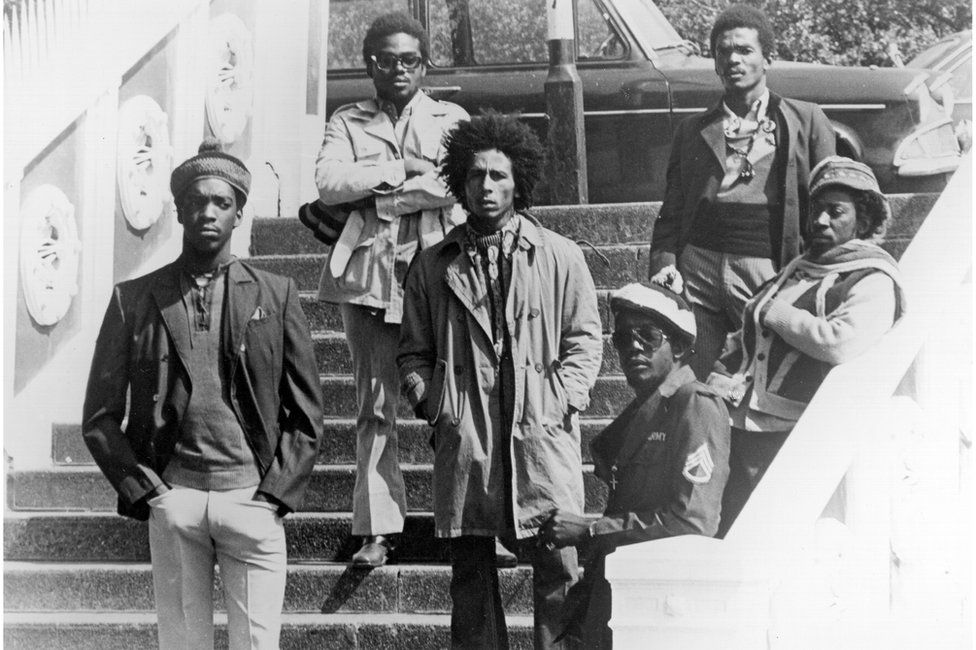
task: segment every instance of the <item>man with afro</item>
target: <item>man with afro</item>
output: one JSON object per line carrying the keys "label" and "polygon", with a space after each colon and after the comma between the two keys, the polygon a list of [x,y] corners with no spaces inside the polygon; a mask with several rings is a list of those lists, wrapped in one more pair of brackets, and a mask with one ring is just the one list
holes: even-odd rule
{"label": "man with afro", "polygon": [[531,130],[513,117],[486,114],[461,123],[446,136],[443,176],[468,213],[466,224],[453,230],[442,242],[420,253],[408,274],[398,360],[403,388],[417,414],[433,427],[435,535],[449,540],[452,558],[452,647],[508,648],[493,542],[496,536],[533,564],[535,648],[563,648],[555,639],[567,590],[577,581],[577,550],[539,544],[538,529],[554,509],[582,515],[584,503],[578,414],[586,408],[601,364],[602,334],[594,285],[581,250],[575,243],[543,227],[527,210],[543,167],[543,148]]}

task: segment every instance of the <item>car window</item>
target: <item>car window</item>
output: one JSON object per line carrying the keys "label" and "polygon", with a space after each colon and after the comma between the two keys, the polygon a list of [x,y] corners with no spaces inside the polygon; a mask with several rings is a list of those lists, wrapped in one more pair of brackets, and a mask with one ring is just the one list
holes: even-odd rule
{"label": "car window", "polygon": [[[546,12],[546,0],[429,0],[429,32],[431,36],[431,60],[434,65],[446,67],[502,64],[543,63],[548,62]],[[588,59],[619,59],[626,53],[624,42],[609,23],[609,19],[597,0],[577,0],[578,57]]]}
{"label": "car window", "polygon": [[409,0],[331,0],[329,8],[328,70],[359,69],[365,68],[362,57],[362,44],[367,28],[375,18],[382,14],[394,11],[410,12]]}
{"label": "car window", "polygon": [[577,57],[582,60],[593,60],[622,59],[626,53],[626,42],[612,25],[610,17],[596,0],[577,0]]}

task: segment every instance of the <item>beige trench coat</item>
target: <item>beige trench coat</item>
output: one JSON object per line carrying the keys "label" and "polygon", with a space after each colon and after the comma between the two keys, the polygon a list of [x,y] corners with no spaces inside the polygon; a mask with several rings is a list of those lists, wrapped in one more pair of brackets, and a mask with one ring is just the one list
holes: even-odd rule
{"label": "beige trench coat", "polygon": [[456,104],[434,100],[420,91],[408,105],[409,115],[401,146],[393,125],[374,99],[340,107],[329,121],[316,165],[316,182],[322,202],[331,206],[371,199],[371,205],[351,212],[339,239],[329,252],[319,283],[319,299],[336,303],[352,303],[385,310],[385,321],[399,323],[402,311],[402,279],[416,251],[441,241],[445,233],[464,220],[464,215],[438,175],[439,169],[409,179],[405,177],[403,159],[407,157],[422,158],[440,167],[443,156],[442,138],[458,121],[468,119],[468,114]]}
{"label": "beige trench coat", "polygon": [[[506,509],[511,508],[518,538],[533,536],[554,507],[582,514],[584,503],[578,411],[585,410],[602,361],[602,333],[594,285],[580,248],[573,242],[541,227],[533,218],[523,215],[505,312],[515,370],[513,422],[499,423],[488,416],[490,395],[500,376],[500,361],[492,343],[490,317],[486,297],[469,258],[463,250],[464,228],[455,229],[442,243],[418,255],[407,279],[398,363],[405,393],[415,407],[420,403],[434,431],[435,454],[433,495],[436,536],[443,537],[507,534]],[[506,503],[502,453],[511,458],[513,503]],[[511,428],[510,447],[502,450],[500,426]]]}

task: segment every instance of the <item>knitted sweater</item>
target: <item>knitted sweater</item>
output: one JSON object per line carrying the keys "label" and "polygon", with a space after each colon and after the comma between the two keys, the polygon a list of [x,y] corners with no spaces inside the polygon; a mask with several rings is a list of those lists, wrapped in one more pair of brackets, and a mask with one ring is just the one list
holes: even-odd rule
{"label": "knitted sweater", "polygon": [[876,244],[863,240],[854,240],[834,248],[815,263],[804,256],[795,259],[747,304],[744,314],[743,329],[734,335],[731,350],[721,361],[726,368],[736,369],[743,391],[732,396],[733,408],[731,412],[733,425],[741,429],[763,431],[790,430],[832,367],[857,356],[874,344],[904,314],[905,298],[896,262]]}

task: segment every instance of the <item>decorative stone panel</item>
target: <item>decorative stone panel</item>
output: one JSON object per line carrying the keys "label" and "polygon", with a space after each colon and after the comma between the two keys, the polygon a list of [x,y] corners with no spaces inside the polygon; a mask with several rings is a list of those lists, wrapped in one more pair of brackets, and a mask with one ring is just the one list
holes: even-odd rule
{"label": "decorative stone panel", "polygon": [[211,69],[206,96],[206,112],[209,126],[216,137],[224,144],[234,143],[242,134],[252,111],[253,103],[253,81],[254,67],[252,34],[240,18],[230,13],[224,13],[212,19],[210,29],[210,41],[212,49]]}
{"label": "decorative stone panel", "polygon": [[28,312],[34,321],[40,326],[51,326],[61,320],[69,310],[73,298],[78,292],[78,271],[81,242],[78,236],[74,206],[60,189],[52,185],[44,184],[31,191],[21,205],[20,254],[20,276]]}
{"label": "decorative stone panel", "polygon": [[119,196],[123,215],[132,228],[138,231],[146,230],[156,223],[172,199],[168,186],[172,167],[173,152],[168,131],[168,116],[154,99],[145,95],[137,95],[124,102],[119,112],[117,160],[117,180]]}

